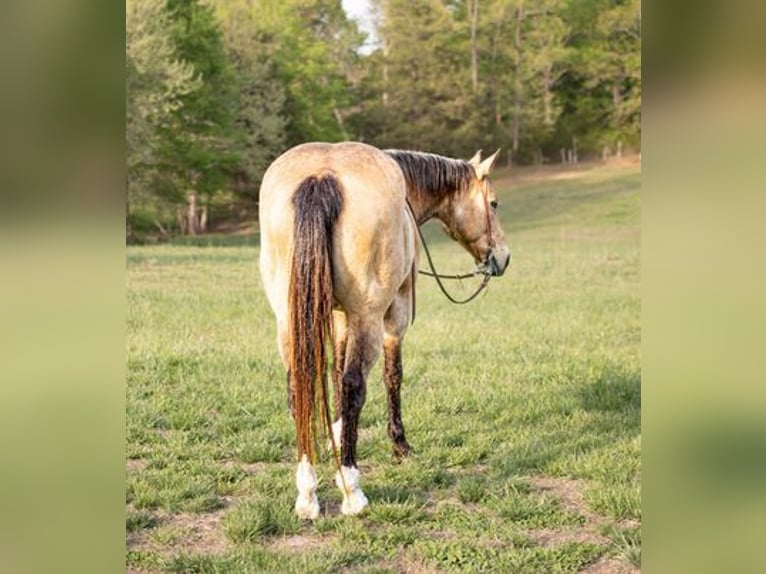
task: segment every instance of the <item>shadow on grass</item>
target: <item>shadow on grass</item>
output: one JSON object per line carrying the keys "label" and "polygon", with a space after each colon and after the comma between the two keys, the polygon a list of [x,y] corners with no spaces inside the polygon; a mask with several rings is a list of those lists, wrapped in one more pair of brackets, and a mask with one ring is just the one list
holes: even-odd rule
{"label": "shadow on grass", "polygon": [[624,372],[613,370],[607,370],[601,376],[578,391],[578,398],[583,409],[598,415],[582,430],[613,441],[634,437],[641,433],[641,379],[640,372]]}
{"label": "shadow on grass", "polygon": [[[574,452],[581,458],[587,457],[590,453],[616,444],[639,434],[641,427],[640,409],[641,405],[640,372],[628,371],[618,368],[607,367],[596,379],[576,387],[573,391],[576,402],[583,410],[595,415],[577,427],[570,427],[564,431],[554,430],[537,432],[527,440],[513,445],[510,450],[494,457],[493,464],[499,468],[503,474],[510,475],[532,471],[539,472],[558,462],[571,457]],[[565,414],[552,406],[550,414],[543,419],[553,420]]]}
{"label": "shadow on grass", "polygon": [[588,411],[615,412],[629,413],[640,410],[641,404],[641,384],[640,373],[636,372],[625,373],[607,369],[600,377],[584,387],[579,389],[579,399],[584,409]]}

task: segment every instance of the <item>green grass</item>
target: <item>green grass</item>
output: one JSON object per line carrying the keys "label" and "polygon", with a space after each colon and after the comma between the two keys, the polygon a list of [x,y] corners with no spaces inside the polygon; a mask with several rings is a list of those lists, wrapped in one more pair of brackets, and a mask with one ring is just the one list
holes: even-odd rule
{"label": "green grass", "polygon": [[[128,349],[127,432],[127,496],[128,566],[147,571],[220,572],[356,572],[439,571],[576,572],[603,556],[640,565],[640,171],[635,167],[589,169],[570,179],[545,178],[521,184],[499,176],[494,183],[501,202],[500,214],[514,257],[505,277],[491,281],[487,295],[462,308],[449,305],[429,278],[419,278],[417,319],[406,336],[404,351],[403,415],[413,456],[395,464],[386,434],[386,401],[379,363],[370,376],[359,447],[362,485],[372,505],[361,517],[339,517],[340,495],[333,483],[333,463],[328,455],[318,465],[321,518],[304,524],[293,516],[295,457],[292,421],[287,411],[284,373],[276,351],[274,321],[260,285],[257,235],[127,248]],[[440,271],[465,271],[472,259],[430,223],[425,231]],[[577,541],[540,542],[540,532],[587,533]],[[561,487],[540,488],[543,479]]]}

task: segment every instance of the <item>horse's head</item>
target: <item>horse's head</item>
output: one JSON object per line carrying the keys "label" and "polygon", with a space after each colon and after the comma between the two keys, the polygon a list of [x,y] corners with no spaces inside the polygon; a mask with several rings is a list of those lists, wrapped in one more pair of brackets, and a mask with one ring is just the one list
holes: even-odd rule
{"label": "horse's head", "polygon": [[467,186],[450,197],[445,209],[441,210],[439,218],[447,234],[462,245],[474,258],[482,271],[494,276],[503,275],[508,265],[511,257],[504,233],[500,226],[497,214],[498,200],[493,190],[488,176],[500,150],[482,161],[479,150],[469,162],[473,169],[473,176]]}

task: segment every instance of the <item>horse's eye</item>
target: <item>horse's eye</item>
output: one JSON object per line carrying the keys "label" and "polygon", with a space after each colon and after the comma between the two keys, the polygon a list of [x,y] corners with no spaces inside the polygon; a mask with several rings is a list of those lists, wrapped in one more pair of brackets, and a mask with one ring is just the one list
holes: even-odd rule
{"label": "horse's eye", "polygon": [[496,211],[498,206],[498,201],[496,200],[491,200],[490,203],[491,208]]}

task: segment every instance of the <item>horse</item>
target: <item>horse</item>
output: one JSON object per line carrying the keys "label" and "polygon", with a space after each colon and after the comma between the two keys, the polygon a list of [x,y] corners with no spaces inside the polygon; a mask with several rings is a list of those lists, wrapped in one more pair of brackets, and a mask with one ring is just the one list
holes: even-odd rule
{"label": "horse", "polygon": [[[343,494],[341,512],[345,515],[359,514],[369,503],[359,484],[360,474],[357,464],[357,428],[366,393],[366,379],[382,348],[384,359],[384,378],[388,401],[388,431],[396,457],[407,456],[410,451],[401,417],[400,390],[403,375],[401,349],[403,337],[414,316],[418,226],[435,217],[449,236],[469,251],[482,274],[501,276],[510,262],[510,252],[496,214],[498,202],[487,177],[499,151],[482,161],[480,152],[467,161],[414,151],[382,150],[363,143],[304,143],[285,152],[272,163],[264,175],[260,189],[259,216],[261,237],[260,272],[267,297],[276,317],[278,352],[287,372],[288,404],[295,423],[298,459],[295,512],[302,520],[319,517],[316,474],[317,428],[326,429],[337,468],[334,481]],[[335,422],[331,423],[328,394],[328,345],[333,353],[332,374]]]}

